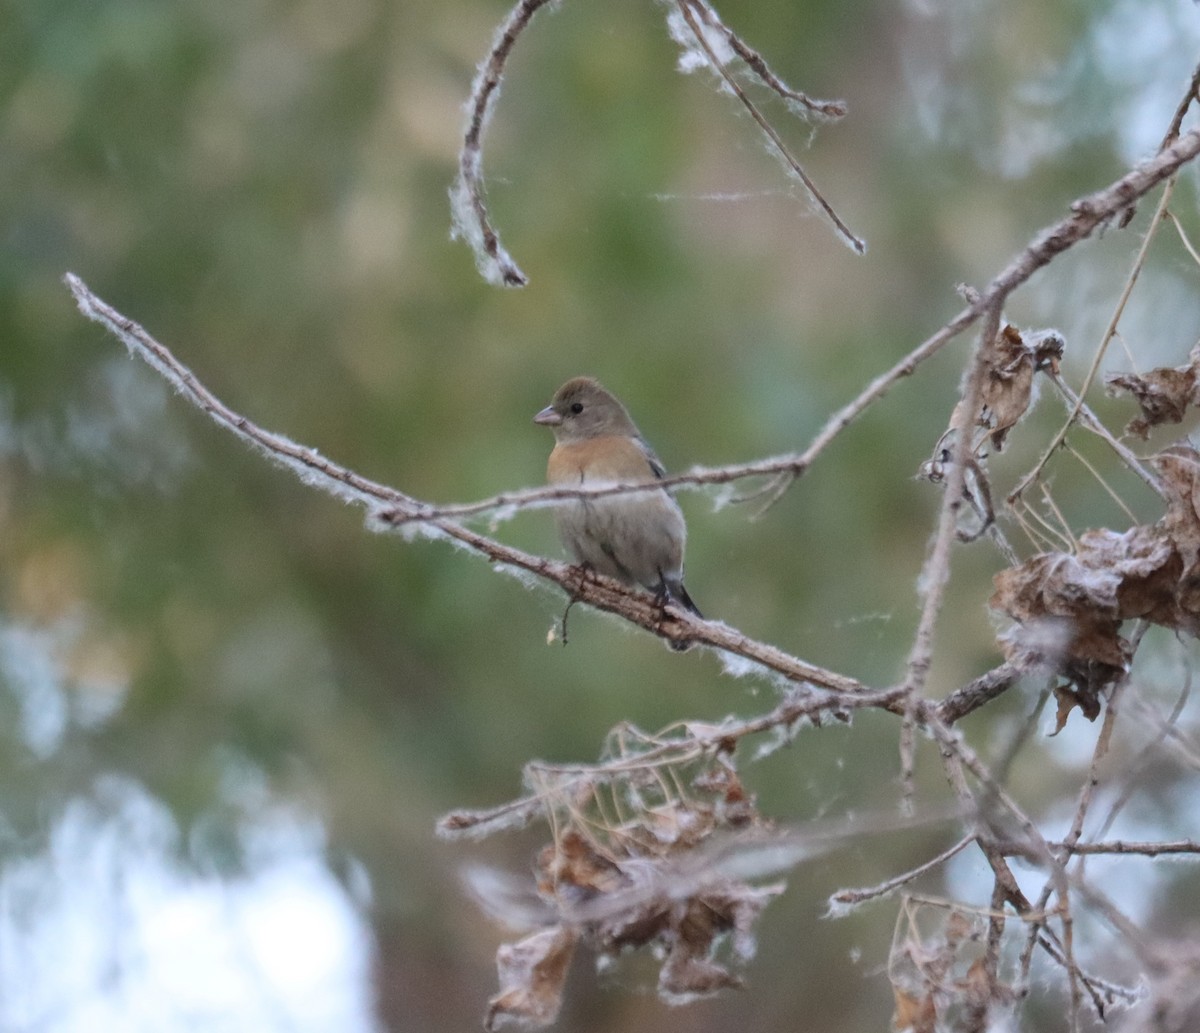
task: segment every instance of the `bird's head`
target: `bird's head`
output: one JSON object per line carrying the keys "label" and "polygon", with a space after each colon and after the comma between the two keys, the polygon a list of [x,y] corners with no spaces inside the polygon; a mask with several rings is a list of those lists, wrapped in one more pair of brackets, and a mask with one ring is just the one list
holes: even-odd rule
{"label": "bird's head", "polygon": [[569,442],[610,435],[638,436],[638,431],[621,402],[597,381],[589,377],[577,377],[563,384],[555,394],[549,406],[541,410],[534,418],[535,423],[551,427],[558,442]]}

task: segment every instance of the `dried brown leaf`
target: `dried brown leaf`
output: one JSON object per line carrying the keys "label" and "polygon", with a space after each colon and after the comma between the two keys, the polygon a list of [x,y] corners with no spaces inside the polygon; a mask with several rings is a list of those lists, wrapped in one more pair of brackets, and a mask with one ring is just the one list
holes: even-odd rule
{"label": "dried brown leaf", "polygon": [[[895,999],[893,1029],[923,1033],[944,1029],[983,1029],[978,1020],[986,1018],[992,1005],[1011,1002],[1012,990],[996,979],[994,958],[989,952],[981,952],[980,942],[986,933],[983,918],[952,907],[948,912],[939,906],[925,909],[908,901],[906,908],[908,921],[898,926],[888,963],[888,973]],[[930,917],[937,920],[937,928],[922,933],[920,920],[924,916],[926,928]]]}
{"label": "dried brown leaf", "polygon": [[[559,789],[544,770],[532,780],[555,813],[555,839],[537,855],[535,896],[530,889],[526,898],[502,879],[476,877],[477,895],[493,914],[510,921],[524,918],[570,931],[604,956],[651,946],[662,956],[658,992],[674,1004],[742,984],[729,965],[717,960],[718,948],[730,940],[729,959],[740,962],[754,955],[754,927],[764,906],[785,887],[780,883],[757,887],[746,881],[798,860],[795,847],[749,835],[713,838],[718,831],[761,824],[753,799],[737,775],[732,755],[709,754],[690,770],[665,777],[660,767],[630,765],[620,776],[620,804],[614,807],[601,802],[597,780],[570,780]],[[534,1027],[558,1010],[562,981],[556,982],[554,941],[540,933],[501,951],[502,991],[492,1000],[486,1021],[489,1029],[510,1021]],[[614,739],[613,754],[626,764],[652,739],[628,728]],[[614,809],[624,818],[613,824]]]}
{"label": "dried brown leaf", "polygon": [[668,1003],[686,1003],[731,988],[739,989],[744,985],[742,980],[720,964],[705,957],[693,956],[676,946],[669,954],[661,969],[658,988],[660,996]]}
{"label": "dried brown leaf", "polygon": [[603,920],[588,924],[588,932],[602,954],[615,956],[625,951],[660,944],[671,929],[671,905],[660,897],[650,899],[618,908]]}
{"label": "dried brown leaf", "polygon": [[1124,620],[1141,619],[1192,636],[1200,635],[1200,454],[1189,445],[1176,445],[1156,455],[1152,462],[1160,474],[1167,512],[1153,525],[1137,525],[1121,533],[1103,528],[1082,533],[1073,552],[1043,553],[995,575],[991,605],[1009,616],[1017,625],[1000,638],[1009,659],[1022,664],[1047,666],[1067,677],[1071,684],[1057,690],[1059,706],[1056,733],[1076,706],[1091,720],[1100,712],[1100,693],[1127,668],[1130,644],[1119,633]]}
{"label": "dried brown leaf", "polygon": [[531,934],[516,943],[502,945],[497,952],[497,965],[501,992],[490,999],[484,1025],[489,1032],[510,1024],[529,1029],[544,1028],[554,1022],[560,1009],[565,980],[578,938],[578,933],[568,926],[557,926]]}
{"label": "dried brown leaf", "polygon": [[677,849],[689,849],[698,845],[710,836],[718,824],[714,809],[711,805],[693,802],[672,801],[644,812],[639,823],[650,835],[653,846],[661,849],[655,852],[665,854]]}
{"label": "dried brown leaf", "polygon": [[617,863],[601,855],[587,839],[576,830],[570,829],[540,852],[538,859],[538,891],[550,899],[566,891],[574,900],[586,899],[596,894],[612,892],[628,884]]}
{"label": "dried brown leaf", "polygon": [[1064,349],[1063,338],[1056,333],[1046,332],[1029,335],[1029,340],[1012,324],[1005,324],[987,358],[987,370],[982,386],[983,407],[980,425],[990,430],[990,438],[997,452],[1003,449],[1008,433],[1027,412],[1031,403],[1035,373],[1046,368],[1056,371]]}
{"label": "dried brown leaf", "polygon": [[1057,705],[1055,728],[1051,736],[1057,735],[1065,726],[1071,712],[1077,707],[1089,721],[1095,721],[1100,711],[1100,703],[1096,694],[1073,689],[1068,685],[1057,685],[1054,689]]}
{"label": "dried brown leaf", "polygon": [[991,438],[996,451],[1002,450],[1008,432],[1020,419],[1028,409],[1031,400],[1034,372],[1033,355],[1027,349],[1019,331],[1010,324],[1006,324],[996,340],[987,361],[987,371],[982,386],[983,416],[980,423],[991,429]]}
{"label": "dried brown leaf", "polygon": [[918,996],[893,985],[895,1005],[892,1020],[892,1029],[898,1033],[909,1031],[913,1033],[935,1033],[937,1018],[937,1009],[932,993],[925,993]]}
{"label": "dried brown leaf", "polygon": [[[976,425],[987,432],[975,447],[974,458],[981,461],[987,454],[986,446],[989,441],[997,452],[1003,449],[1009,432],[1027,412],[1032,402],[1035,373],[1046,370],[1056,373],[1065,347],[1063,339],[1056,331],[1033,332],[1025,336],[1012,324],[1005,324],[985,358],[985,373],[981,386],[981,406]],[[922,464],[919,475],[935,484],[943,482],[952,453],[953,430],[959,423],[964,402],[960,401],[952,414],[950,428],[939,439],[931,458]],[[968,489],[971,494],[980,496],[974,503],[981,516],[991,511],[987,481],[983,468],[973,461],[970,473],[979,483]]]}
{"label": "dried brown leaf", "polygon": [[999,980],[990,968],[986,957],[981,956],[971,964],[966,974],[959,982],[959,989],[963,991],[968,1006],[984,1014],[995,1006],[1009,1006],[1019,997],[1012,985]]}
{"label": "dried brown leaf", "polygon": [[734,926],[733,906],[730,899],[721,899],[720,895],[692,898],[674,911],[671,924],[672,943],[667,957],[660,971],[659,994],[666,1000],[677,1003],[712,994],[722,989],[742,986],[742,981],[710,957],[717,935],[730,930]]}
{"label": "dried brown leaf", "polygon": [[1107,375],[1105,381],[1108,394],[1115,396],[1126,393],[1132,396],[1141,409],[1141,416],[1133,418],[1126,426],[1126,432],[1143,439],[1147,437],[1151,428],[1167,423],[1176,424],[1182,422],[1188,408],[1196,404],[1199,398],[1197,378],[1200,361],[1200,345],[1191,351],[1187,365],[1171,368],[1156,368],[1144,374],[1125,373]]}
{"label": "dried brown leaf", "polygon": [[968,1005],[975,1008],[986,1008],[993,998],[992,994],[993,982],[985,957],[979,957],[970,966],[965,976],[960,982],[960,988],[965,991],[966,1000]]}
{"label": "dried brown leaf", "polygon": [[1116,670],[1123,670],[1127,651],[1119,635],[1120,621],[1118,605],[1119,574],[1106,568],[1090,568],[1081,557],[1063,553],[1045,553],[995,575],[991,606],[1008,614],[1020,627],[1003,641],[1011,659],[1046,665],[1064,671],[1071,665],[1100,663]]}
{"label": "dried brown leaf", "polygon": [[976,924],[972,918],[960,910],[953,910],[946,921],[944,935],[946,944],[951,950],[955,950],[965,941],[972,939],[976,931]]}
{"label": "dried brown leaf", "polygon": [[659,989],[664,999],[676,1003],[741,985],[741,980],[712,958],[719,939],[731,933],[733,938],[733,956],[745,961],[754,953],[753,927],[764,906],[784,888],[779,884],[759,889],[731,879],[710,882],[684,898],[672,894],[670,881],[666,879],[660,891],[648,895],[628,894],[629,902],[603,918],[588,922],[587,929],[603,953],[616,954],[627,949],[657,944],[667,947],[667,955],[660,972]]}
{"label": "dried brown leaf", "polygon": [[659,974],[659,994],[669,1001],[678,1002],[682,999],[692,999],[732,987],[742,987],[742,980],[714,960],[712,955],[718,936],[734,931],[734,954],[744,958],[750,956],[755,949],[750,930],[766,902],[780,889],[756,890],[743,884],[730,882],[719,885],[673,909],[671,924],[671,948]]}
{"label": "dried brown leaf", "polygon": [[1197,555],[1200,551],[1200,454],[1189,445],[1174,445],[1153,456],[1152,463],[1159,474],[1161,484],[1166,494],[1167,512],[1160,522],[1182,553],[1188,569],[1195,567]]}
{"label": "dried brown leaf", "polygon": [[708,768],[693,780],[693,787],[699,791],[713,793],[717,798],[716,817],[721,822],[731,827],[740,828],[759,821],[755,797],[746,791],[737,771],[726,762]]}
{"label": "dried brown leaf", "polygon": [[1141,619],[1194,634],[1198,624],[1197,616],[1186,611],[1181,596],[1183,564],[1176,538],[1162,522],[1149,526],[1139,525],[1121,533],[1105,529],[1084,532],[1074,553],[1044,553],[995,575],[991,605],[1016,621],[1018,626],[1001,639],[1010,659],[1048,666],[1067,676],[1076,688],[1074,703],[1060,695],[1060,722],[1076,704],[1088,715],[1098,711],[1098,694],[1127,668],[1130,647],[1119,631],[1124,620]]}

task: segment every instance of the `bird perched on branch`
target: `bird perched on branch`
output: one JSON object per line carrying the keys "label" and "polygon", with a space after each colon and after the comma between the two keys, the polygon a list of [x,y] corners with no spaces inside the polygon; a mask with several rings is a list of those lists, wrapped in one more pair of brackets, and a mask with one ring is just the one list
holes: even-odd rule
{"label": "bird perched on branch", "polygon": [[[654,592],[660,606],[673,601],[697,617],[704,619],[683,584],[683,555],[687,529],[680,507],[664,489],[577,500],[556,507],[557,527],[564,546],[578,564],[632,586],[640,586]],[[549,405],[534,416],[534,422],[552,428],[556,441],[547,465],[548,483],[558,486],[593,486],[599,483],[648,483],[665,476],[665,470],[654,451],[644,440],[622,403],[593,378],[577,377],[560,386]],[[674,649],[687,647],[673,642]]]}

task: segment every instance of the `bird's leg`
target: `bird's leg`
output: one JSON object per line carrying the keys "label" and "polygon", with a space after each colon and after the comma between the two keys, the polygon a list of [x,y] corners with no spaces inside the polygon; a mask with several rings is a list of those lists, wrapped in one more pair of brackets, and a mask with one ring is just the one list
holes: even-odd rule
{"label": "bird's leg", "polygon": [[561,635],[563,646],[567,646],[568,638],[567,623],[570,610],[581,597],[582,589],[593,569],[590,563],[583,562],[574,568],[578,573],[578,585],[573,590],[561,619]]}
{"label": "bird's leg", "polygon": [[[667,617],[666,607],[674,601],[665,578],[660,570],[659,582],[655,587],[653,597],[654,603],[660,610],[659,627],[661,628]],[[677,640],[668,638],[664,635],[670,648],[674,651],[679,652],[686,651],[691,648],[692,644],[691,640]]]}
{"label": "bird's leg", "polygon": [[[653,592],[653,603],[660,610],[658,625],[660,630],[667,618],[666,610],[671,601],[670,593],[665,578],[662,577],[660,571],[660,579]],[[674,643],[668,638],[668,644],[674,648]]]}
{"label": "bird's leg", "polygon": [[666,576],[660,568],[656,568],[659,578],[657,583],[654,587],[653,594],[655,605],[665,612],[667,606],[673,603],[681,605],[672,590]]}
{"label": "bird's leg", "polygon": [[570,610],[578,599],[578,595],[572,595],[568,601],[561,618],[561,640],[564,647],[567,645],[568,641],[567,621]]}
{"label": "bird's leg", "polygon": [[661,578],[654,590],[653,597],[655,605],[661,610],[665,611],[666,607],[671,601],[671,596],[665,579]]}

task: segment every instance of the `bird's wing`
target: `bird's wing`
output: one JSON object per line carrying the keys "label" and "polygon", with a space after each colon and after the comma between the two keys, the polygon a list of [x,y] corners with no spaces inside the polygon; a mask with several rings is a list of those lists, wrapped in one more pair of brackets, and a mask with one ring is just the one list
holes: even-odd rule
{"label": "bird's wing", "polygon": [[639,435],[635,439],[638,446],[644,455],[656,479],[663,479],[666,475],[666,471],[664,466],[652,447]]}

